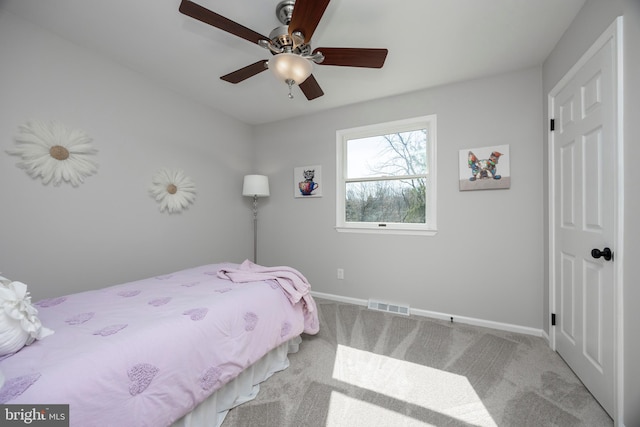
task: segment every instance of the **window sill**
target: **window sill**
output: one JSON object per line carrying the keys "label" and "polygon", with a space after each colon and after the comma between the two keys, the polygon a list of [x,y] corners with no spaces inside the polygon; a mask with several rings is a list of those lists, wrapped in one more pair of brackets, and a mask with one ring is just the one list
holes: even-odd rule
{"label": "window sill", "polygon": [[421,230],[417,229],[378,228],[360,227],[336,226],[335,228],[337,232],[346,233],[358,233],[371,234],[394,235],[406,235],[429,236],[435,236],[438,231],[436,230],[429,230],[425,229]]}

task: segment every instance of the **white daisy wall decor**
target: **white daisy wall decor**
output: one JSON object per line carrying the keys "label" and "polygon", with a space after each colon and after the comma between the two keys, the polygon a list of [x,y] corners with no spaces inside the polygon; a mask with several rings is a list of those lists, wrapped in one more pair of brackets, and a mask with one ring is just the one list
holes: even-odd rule
{"label": "white daisy wall decor", "polygon": [[6,150],[9,154],[21,156],[22,160],[17,165],[25,170],[33,178],[41,177],[45,185],[52,181],[56,187],[64,181],[70,183],[75,187],[84,182],[84,178],[97,172],[98,163],[92,158],[98,151],[91,144],[92,139],[82,130],[66,128],[63,124],[57,121],[46,122],[37,120],[32,120],[19,127],[20,133],[15,137],[16,149]]}
{"label": "white daisy wall decor", "polygon": [[169,213],[175,213],[180,212],[188,207],[188,205],[194,202],[196,191],[195,186],[191,178],[185,175],[183,171],[179,169],[172,169],[164,168],[154,174],[149,192],[156,200],[160,204],[159,208],[161,212],[166,210]]}

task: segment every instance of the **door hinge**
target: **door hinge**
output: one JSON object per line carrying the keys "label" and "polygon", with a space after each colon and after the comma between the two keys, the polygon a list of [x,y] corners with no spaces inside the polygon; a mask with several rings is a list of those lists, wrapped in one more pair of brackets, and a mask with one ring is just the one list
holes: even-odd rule
{"label": "door hinge", "polygon": [[554,131],[555,129],[555,119],[550,119],[550,131]]}
{"label": "door hinge", "polygon": [[556,325],[556,315],[555,313],[551,313],[551,325],[554,326]]}

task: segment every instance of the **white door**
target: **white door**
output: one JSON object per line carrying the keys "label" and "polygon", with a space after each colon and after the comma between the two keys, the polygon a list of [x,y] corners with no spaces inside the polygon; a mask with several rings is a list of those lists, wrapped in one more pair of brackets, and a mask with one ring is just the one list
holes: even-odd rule
{"label": "white door", "polygon": [[[615,305],[615,255],[617,202],[617,96],[617,51],[615,31],[611,37],[604,35],[550,94],[550,114],[554,119],[554,131],[550,132],[551,167],[551,268],[555,302],[556,325],[555,330],[555,348],[609,414],[614,417]],[[604,248],[609,248],[613,253],[610,259]]]}

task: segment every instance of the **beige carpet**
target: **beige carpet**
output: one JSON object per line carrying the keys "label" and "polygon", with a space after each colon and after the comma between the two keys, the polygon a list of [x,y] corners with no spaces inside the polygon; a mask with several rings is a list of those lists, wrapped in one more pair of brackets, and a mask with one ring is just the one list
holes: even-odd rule
{"label": "beige carpet", "polygon": [[322,331],[316,336],[304,336],[299,353],[289,355],[291,366],[263,383],[258,398],[230,411],[222,427],[269,427],[328,426],[332,427],[495,426],[534,427],[613,426],[613,422],[558,355],[551,351],[542,338],[413,316],[407,317],[372,311],[364,307],[317,299]]}

